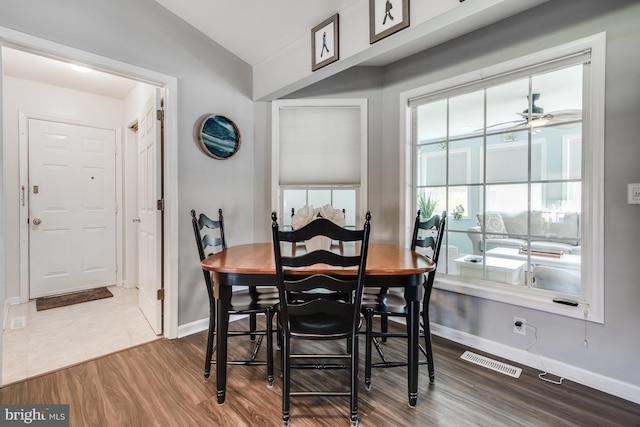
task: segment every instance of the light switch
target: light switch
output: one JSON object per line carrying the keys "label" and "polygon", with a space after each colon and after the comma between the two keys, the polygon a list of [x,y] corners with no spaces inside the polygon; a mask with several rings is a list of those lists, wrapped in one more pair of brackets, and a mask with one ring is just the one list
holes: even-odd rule
{"label": "light switch", "polygon": [[640,204],[640,183],[635,183],[637,184],[628,184],[628,204]]}

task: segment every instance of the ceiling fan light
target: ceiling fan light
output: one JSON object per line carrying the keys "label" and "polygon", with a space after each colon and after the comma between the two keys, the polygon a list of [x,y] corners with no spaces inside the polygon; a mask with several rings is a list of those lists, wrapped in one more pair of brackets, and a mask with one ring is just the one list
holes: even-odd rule
{"label": "ceiling fan light", "polygon": [[531,128],[535,128],[543,126],[549,122],[549,119],[547,118],[540,118],[538,119],[534,119],[530,121],[529,120],[528,126]]}

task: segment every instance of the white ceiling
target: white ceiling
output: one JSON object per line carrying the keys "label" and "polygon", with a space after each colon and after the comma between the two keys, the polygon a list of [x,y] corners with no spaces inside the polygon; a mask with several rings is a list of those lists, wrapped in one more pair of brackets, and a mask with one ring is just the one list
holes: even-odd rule
{"label": "white ceiling", "polygon": [[255,65],[302,36],[310,33],[311,29],[333,15],[345,9],[359,0],[187,0],[155,0],[160,4],[239,57],[250,65]]}
{"label": "white ceiling", "polygon": [[124,99],[136,85],[136,81],[94,70],[88,73],[83,73],[73,70],[69,63],[48,58],[9,48],[3,47],[2,52],[3,74],[10,76],[80,91],[118,99]]}
{"label": "white ceiling", "polygon": [[[282,48],[305,34],[330,16],[346,8],[359,0],[331,0],[311,1],[289,0],[155,0],[160,4],[233,53],[252,66],[270,56]],[[71,69],[68,63],[9,48],[2,47],[3,73],[6,75],[123,100],[138,82],[94,70],[89,73],[80,73]]]}

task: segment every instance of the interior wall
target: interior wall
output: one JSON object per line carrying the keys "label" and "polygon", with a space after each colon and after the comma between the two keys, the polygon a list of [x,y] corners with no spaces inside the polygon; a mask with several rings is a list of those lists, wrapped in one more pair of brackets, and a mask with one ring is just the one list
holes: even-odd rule
{"label": "interior wall", "polygon": [[[632,54],[640,43],[640,3],[628,0],[599,1],[595,0],[580,1],[580,8],[572,0],[556,0],[383,68],[382,81],[371,81],[357,92],[369,98],[370,108],[379,111],[379,116],[370,118],[369,135],[380,139],[370,141],[370,200],[384,200],[382,225],[375,220],[377,206],[373,206],[372,236],[378,226],[389,231],[389,241],[399,237],[392,224],[399,222],[398,214],[404,210],[399,195],[400,184],[399,97],[402,92],[605,31],[607,36],[605,139],[605,240],[602,244],[605,272],[605,323],[595,324],[539,311],[438,290],[433,293],[431,320],[451,337],[468,343],[489,345],[485,350],[517,357],[537,365],[544,359],[570,378],[588,379],[587,384],[638,402],[640,372],[635,367],[640,344],[634,325],[640,324],[640,311],[636,306],[640,298],[635,259],[640,242],[640,230],[636,227],[640,206],[626,204],[626,183],[640,182],[638,135],[640,131],[640,98],[636,89],[640,86],[640,56]],[[343,97],[347,81],[359,86],[356,71],[350,70],[295,93],[294,97]],[[537,327],[537,343],[526,353],[523,348],[532,341],[531,332],[525,337],[512,333],[513,316],[527,318],[527,324]],[[582,345],[586,336],[589,346]]]}
{"label": "interior wall", "polygon": [[[221,207],[229,219],[226,223],[230,244],[240,244],[254,241],[254,159],[253,104],[251,100],[252,78],[250,66],[172,14],[153,0],[113,0],[108,2],[92,0],[70,0],[63,2],[53,2],[46,0],[35,0],[28,2],[0,3],[0,26],[97,55],[176,77],[178,81],[178,97],[167,101],[177,103],[178,123],[174,123],[178,134],[178,226],[178,326],[208,318],[209,307],[190,222],[190,209],[211,212]],[[240,130],[241,144],[239,152],[231,158],[223,161],[210,158],[201,151],[195,139],[195,132],[200,118],[207,114],[221,114],[233,120]],[[16,225],[7,220],[5,226],[7,230]],[[16,250],[7,246],[8,251]]]}
{"label": "interior wall", "polygon": [[13,300],[20,296],[20,227],[27,227],[27,224],[20,224],[20,177],[19,112],[85,124],[92,124],[115,128],[122,126],[124,102],[123,101],[8,76],[3,76],[4,88],[3,122],[5,127],[4,140],[4,175],[10,185],[6,186],[5,193],[7,205],[4,213],[7,223],[16,225],[6,228],[5,245],[12,250],[7,251],[5,262],[6,297]]}

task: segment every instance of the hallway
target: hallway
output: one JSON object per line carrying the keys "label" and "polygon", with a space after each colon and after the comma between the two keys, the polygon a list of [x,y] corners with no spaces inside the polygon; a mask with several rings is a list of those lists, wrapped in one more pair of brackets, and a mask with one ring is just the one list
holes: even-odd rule
{"label": "hallway", "polygon": [[50,310],[37,311],[35,301],[24,304],[10,306],[3,334],[3,385],[8,384],[82,362],[117,351],[151,341],[159,338],[154,333],[138,307],[138,290],[114,286],[110,286],[113,297]]}

